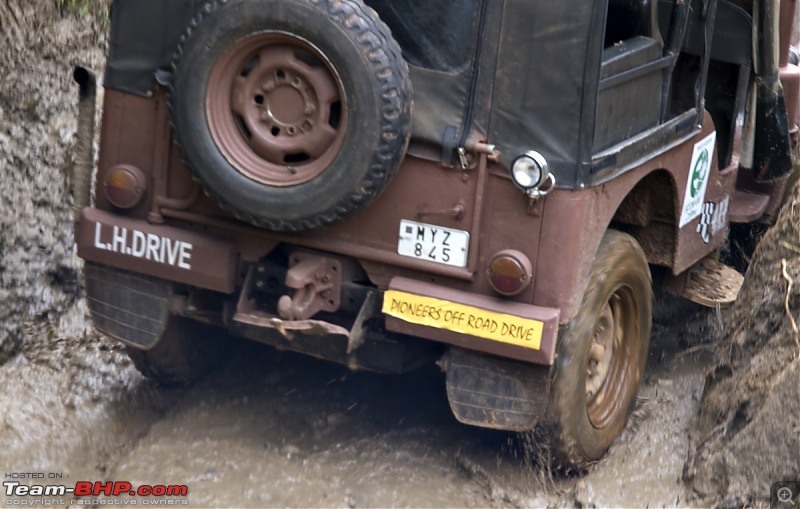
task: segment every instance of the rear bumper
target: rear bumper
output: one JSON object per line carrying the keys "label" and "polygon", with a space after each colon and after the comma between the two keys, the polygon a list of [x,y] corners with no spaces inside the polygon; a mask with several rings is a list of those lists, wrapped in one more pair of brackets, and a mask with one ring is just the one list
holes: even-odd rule
{"label": "rear bumper", "polygon": [[[397,277],[391,280],[388,291],[384,295],[382,309],[387,330],[526,362],[549,366],[554,362],[559,316],[559,309],[540,307],[453,289],[420,281]],[[236,292],[237,251],[235,242],[220,240],[189,230],[154,224],[84,207],[77,232],[78,254],[88,262],[94,262],[109,267],[228,294]],[[232,321],[258,329],[291,329],[293,324],[273,315],[252,324],[241,316],[250,317],[246,309],[239,309]],[[157,339],[157,331],[151,331],[147,338],[125,338],[125,331],[112,331],[120,339],[142,348],[151,347]],[[119,289],[106,288],[107,292],[98,292],[98,306],[103,300],[120,309],[124,308],[123,302],[116,303],[107,293],[119,294]],[[354,349],[352,341],[346,341],[345,360]],[[131,325],[124,317],[114,315],[113,319]],[[251,329],[249,334],[238,333],[249,337],[260,336]],[[98,309],[98,317],[108,311]]]}
{"label": "rear bumper", "polygon": [[235,288],[236,249],[234,243],[222,241],[188,230],[156,225],[91,208],[84,208],[77,229],[78,255],[88,261],[224,293],[232,293]]}
{"label": "rear bumper", "polygon": [[391,331],[417,336],[491,354],[544,365],[552,365],[554,361],[559,315],[559,309],[534,306],[451,289],[428,283],[397,277],[390,282],[390,289],[384,297],[383,311],[386,317],[386,328]]}

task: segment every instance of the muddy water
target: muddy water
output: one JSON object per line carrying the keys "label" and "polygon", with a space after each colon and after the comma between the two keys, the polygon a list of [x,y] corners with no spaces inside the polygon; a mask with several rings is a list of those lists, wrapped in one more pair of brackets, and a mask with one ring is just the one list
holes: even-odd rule
{"label": "muddy water", "polygon": [[679,482],[689,448],[688,437],[694,427],[697,406],[702,393],[702,369],[712,359],[709,353],[668,360],[656,369],[651,381],[640,391],[639,406],[628,428],[609,453],[586,478],[576,484],[576,498],[593,501],[598,507],[678,507],[697,504]]}
{"label": "muddy water", "polygon": [[449,414],[441,374],[430,368],[407,376],[393,377],[349,373],[345,368],[249,345],[228,366],[195,388],[122,460],[112,472],[115,477],[147,482],[153,463],[169,479],[186,479],[192,487],[192,503],[216,505],[222,503],[243,507],[284,506],[338,506],[485,507],[492,502],[486,479],[475,479],[476,473],[500,460],[503,437],[483,434],[458,425]]}
{"label": "muddy water", "polygon": [[[193,507],[461,507],[622,506],[679,507],[692,503],[679,481],[707,358],[704,354],[681,355],[674,333],[655,336],[648,377],[630,426],[606,457],[581,478],[550,478],[548,470],[527,461],[516,435],[470,428],[455,422],[449,413],[441,374],[434,366],[399,377],[350,372],[343,367],[245,342],[231,342],[236,354],[216,371],[192,388],[166,390],[140,377],[117,350],[102,341],[85,348],[74,337],[57,342],[60,368],[20,356],[0,369],[2,423],[0,430],[1,469],[5,472],[61,472],[73,480],[124,480],[136,484],[187,484],[190,488],[190,500]],[[80,305],[72,310],[73,332],[80,338],[82,315]],[[48,334],[29,338],[46,342]]]}
{"label": "muddy water", "polygon": [[[191,388],[166,390],[143,379],[132,367],[118,346],[99,337],[88,324],[73,244],[66,188],[75,126],[75,91],[70,79],[73,64],[84,64],[102,70],[103,40],[97,20],[59,16],[48,1],[8,0],[0,5],[0,166],[0,450],[0,473],[37,472],[65,475],[64,482],[126,480],[136,484],[188,484],[192,505],[200,507],[343,507],[407,506],[414,507],[671,506],[687,504],[687,494],[679,482],[706,358],[701,354],[675,357],[698,335],[669,302],[656,330],[648,377],[635,416],[619,443],[584,478],[553,478],[547,469],[530,461],[517,436],[466,427],[455,422],[449,412],[441,373],[434,367],[398,377],[349,372],[341,367],[248,343],[233,342],[234,356],[211,376]],[[14,10],[14,26],[2,17],[7,8]]]}
{"label": "muddy water", "polygon": [[537,506],[579,503],[601,507],[682,507],[692,502],[679,481],[688,448],[688,435],[694,419],[707,354],[681,355],[674,334],[654,338],[649,376],[630,427],[606,458],[581,479],[550,479],[543,466],[528,463],[516,435],[479,430],[458,424],[450,415],[443,386],[443,376],[434,367],[403,376],[357,375],[337,366],[248,344],[222,369],[191,390],[157,423],[129,454],[110,471],[111,478],[154,483],[154,471],[171,482],[183,480],[192,487],[192,504],[247,507],[278,506],[442,507]]}
{"label": "muddy water", "polygon": [[227,504],[238,506],[339,506],[484,507],[490,505],[532,506],[556,503],[572,498],[601,506],[676,506],[687,499],[678,481],[687,449],[687,433],[700,380],[700,359],[690,358],[665,364],[661,370],[668,376],[645,388],[634,427],[600,464],[577,485],[570,479],[548,485],[538,471],[523,462],[512,435],[479,431],[459,425],[449,416],[441,375],[432,370],[401,377],[353,375],[340,368],[262,349],[232,361],[243,370],[228,368],[188,393],[187,397],[154,426],[133,451],[112,470],[112,477],[143,482],[152,481],[152,465],[171,480],[186,479],[192,487],[192,503]]}

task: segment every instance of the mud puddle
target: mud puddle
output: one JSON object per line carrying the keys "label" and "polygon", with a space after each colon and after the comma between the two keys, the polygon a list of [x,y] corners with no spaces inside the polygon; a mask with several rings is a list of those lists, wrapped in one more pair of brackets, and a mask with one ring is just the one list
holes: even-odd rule
{"label": "mud puddle", "polygon": [[4,472],[63,472],[70,481],[127,481],[133,484],[189,485],[192,507],[593,507],[683,507],[692,503],[679,481],[688,446],[688,430],[693,424],[707,356],[702,353],[682,355],[674,334],[654,336],[648,377],[630,426],[608,455],[581,478],[552,478],[547,468],[529,461],[517,435],[482,430],[461,425],[450,414],[444,390],[444,377],[435,366],[398,376],[352,373],[343,367],[247,342],[231,341],[236,353],[219,369],[191,389],[163,389],[140,377],[111,343],[98,342],[95,356],[79,348],[71,355],[87,356],[81,363],[62,371],[20,358],[0,368],[0,379],[5,387],[0,406],[7,411],[0,437]]}
{"label": "mud puddle", "polygon": [[693,504],[680,480],[702,385],[704,367],[711,358],[700,348],[688,355],[673,332],[657,325],[652,347],[649,373],[629,428],[605,458],[582,478],[552,478],[546,466],[533,464],[517,434],[486,431],[461,425],[451,416],[444,390],[444,377],[435,366],[399,377],[349,372],[346,368],[246,342],[219,371],[183,394],[146,435],[109,470],[107,478],[142,483],[189,484],[192,505],[251,507],[541,507],[545,506],[622,507],[682,507]]}
{"label": "mud puddle", "polygon": [[[698,405],[702,394],[704,369],[712,359],[710,352],[704,351],[685,356],[675,350],[675,345],[667,344],[656,350],[656,356],[669,351],[663,364],[651,368],[649,380],[639,393],[639,404],[627,428],[608,453],[586,478],[576,482],[575,500],[592,503],[598,507],[681,507],[698,504],[680,481],[690,445],[689,437],[695,426]],[[665,338],[667,342],[674,338]]]}
{"label": "mud puddle", "polygon": [[[190,484],[192,505],[256,507],[391,507],[486,507],[494,503],[487,482],[503,483],[487,470],[503,460],[501,452],[509,436],[479,432],[459,425],[450,415],[444,391],[443,377],[434,366],[401,377],[349,372],[346,368],[248,343],[224,368],[191,390],[112,471],[112,477],[139,482],[151,482],[155,464],[160,477]],[[526,499],[515,505],[530,505]]]}

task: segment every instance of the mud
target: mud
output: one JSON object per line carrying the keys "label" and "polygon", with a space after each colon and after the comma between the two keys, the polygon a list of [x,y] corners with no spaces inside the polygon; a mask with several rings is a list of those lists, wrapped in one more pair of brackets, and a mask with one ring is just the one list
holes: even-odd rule
{"label": "mud", "polygon": [[23,324],[34,317],[41,322],[55,322],[78,299],[79,287],[77,273],[80,264],[75,256],[68,218],[67,176],[70,162],[69,150],[75,130],[75,103],[67,93],[70,89],[70,70],[78,61],[99,66],[103,56],[103,38],[95,34],[93,20],[62,19],[49,2],[0,2],[0,164],[2,168],[2,189],[0,193],[0,312],[0,362],[5,361],[21,347],[26,335]]}
{"label": "mud", "polygon": [[105,40],[100,21],[92,17],[63,16],[51,3],[5,0],[0,5],[0,179],[0,375],[0,470],[7,472],[23,467],[58,471],[66,465],[97,465],[107,453],[103,447],[88,447],[95,437],[93,426],[107,421],[111,402],[123,397],[136,378],[116,346],[92,333],[81,294],[80,261],[75,255],[70,219],[68,181],[76,123],[76,102],[70,80],[73,67],[80,64],[103,68]]}
{"label": "mud", "polygon": [[800,297],[800,189],[795,188],[773,228],[768,230],[755,252],[737,303],[725,320],[734,325],[719,341],[714,368],[707,377],[696,440],[691,461],[687,463],[687,478],[700,496],[725,506],[768,502],[770,485],[778,481],[800,479],[800,333],[795,329]]}
{"label": "mud", "polygon": [[193,503],[213,505],[223,502],[238,507],[288,506],[415,507],[532,507],[570,505],[606,507],[663,507],[686,506],[688,493],[678,484],[688,446],[687,435],[699,398],[705,354],[676,357],[674,337],[666,337],[672,348],[664,350],[660,339],[654,349],[651,376],[641,394],[639,407],[627,432],[604,459],[584,479],[552,478],[548,469],[526,453],[526,442],[516,435],[479,430],[458,424],[451,416],[444,391],[444,376],[433,367],[400,377],[348,372],[345,368],[248,344],[226,366],[190,391],[111,472],[113,478],[148,481],[153,463],[173,480],[191,478]]}
{"label": "mud", "polygon": [[81,264],[74,253],[67,185],[73,155],[77,94],[70,75],[76,63],[102,71],[104,40],[102,19],[59,13],[49,1],[0,0],[0,353],[0,472],[37,472],[63,474],[66,485],[76,481],[127,480],[135,484],[188,484],[193,507],[387,507],[687,506],[697,503],[680,480],[709,357],[704,345],[720,325],[717,316],[663,295],[659,298],[647,377],[630,425],[606,457],[582,477],[560,477],[551,473],[537,444],[516,435],[474,429],[455,422],[448,409],[442,375],[434,366],[399,377],[350,372],[342,367],[232,339],[233,356],[206,379],[190,388],[163,389],[140,377],[117,344],[98,336],[89,325],[79,276]]}

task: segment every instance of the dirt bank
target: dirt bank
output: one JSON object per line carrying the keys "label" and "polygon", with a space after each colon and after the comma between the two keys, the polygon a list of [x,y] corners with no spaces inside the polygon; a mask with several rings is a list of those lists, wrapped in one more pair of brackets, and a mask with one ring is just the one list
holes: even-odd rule
{"label": "dirt bank", "polygon": [[51,2],[26,2],[0,1],[0,156],[3,177],[0,192],[0,303],[0,364],[21,347],[26,336],[24,325],[29,320],[54,323],[79,297],[79,285],[77,274],[79,263],[74,253],[68,207],[67,176],[70,166],[72,141],[75,130],[76,101],[72,99],[70,79],[73,66],[80,62],[100,67],[103,57],[104,40],[93,18],[61,17]]}
{"label": "dirt bank", "polygon": [[737,506],[767,500],[772,482],[800,479],[800,336],[793,328],[791,314],[797,319],[800,308],[800,189],[795,189],[790,202],[784,207],[774,227],[768,231],[757,248],[738,301],[725,322],[733,325],[720,340],[717,350],[716,366],[709,374],[705,387],[694,459],[687,464],[687,477],[698,494],[726,506]]}
{"label": "dirt bank", "polygon": [[103,457],[111,454],[103,444],[88,448],[94,437],[93,423],[108,421],[108,403],[137,379],[116,346],[92,333],[81,296],[80,262],[75,255],[69,207],[68,180],[76,122],[76,92],[71,80],[73,66],[80,64],[102,70],[105,42],[102,21],[90,16],[62,15],[50,1],[0,1],[0,219],[0,398],[0,471],[9,472],[23,467],[54,470],[77,464],[94,475],[103,470]]}

